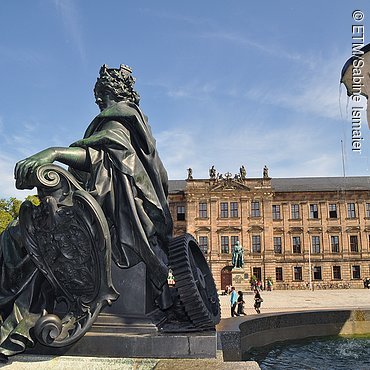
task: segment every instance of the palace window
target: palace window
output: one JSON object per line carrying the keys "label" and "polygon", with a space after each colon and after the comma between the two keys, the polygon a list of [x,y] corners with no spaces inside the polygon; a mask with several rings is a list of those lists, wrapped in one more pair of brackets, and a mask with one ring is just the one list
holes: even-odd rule
{"label": "palace window", "polygon": [[208,237],[206,236],[200,236],[199,239],[199,247],[203,253],[203,254],[207,254],[208,252]]}
{"label": "palace window", "polygon": [[359,265],[353,265],[352,268],[352,279],[359,279],[361,278],[360,267]]}
{"label": "palace window", "polygon": [[294,270],[294,280],[298,281],[302,281],[303,280],[302,275],[302,267],[298,266],[295,266],[293,272]]}
{"label": "palace window", "polygon": [[260,235],[252,235],[252,252],[255,253],[261,253],[261,240]]}
{"label": "palace window", "polygon": [[341,280],[341,267],[339,266],[333,266],[333,279],[336,280]]}
{"label": "palace window", "polygon": [[301,253],[301,244],[300,237],[298,236],[294,236],[293,238],[292,236],[293,252],[294,253]]}
{"label": "palace window", "polygon": [[319,254],[320,252],[320,237],[318,236],[312,236],[312,253],[315,254]]}
{"label": "palace window", "polygon": [[314,266],[313,271],[313,279],[316,280],[322,280],[322,277],[321,266]]}
{"label": "palace window", "polygon": [[230,217],[233,218],[237,218],[238,216],[238,203],[236,202],[230,202]]}
{"label": "palace window", "polygon": [[331,236],[331,249],[332,253],[339,253],[339,236]]}
{"label": "palace window", "polygon": [[200,202],[199,205],[199,218],[208,218],[207,211],[207,203],[203,202]]}
{"label": "palace window", "polygon": [[337,209],[337,205],[335,204],[329,204],[329,218],[334,218],[334,219],[338,218]]}
{"label": "palace window", "polygon": [[310,219],[318,219],[318,205],[316,204],[310,204]]}
{"label": "palace window", "polygon": [[233,248],[239,240],[239,236],[231,236],[231,247]]}
{"label": "palace window", "polygon": [[257,281],[262,281],[262,271],[261,267],[253,267],[252,272],[252,274],[256,277]]}
{"label": "palace window", "polygon": [[347,206],[348,214],[348,218],[356,218],[355,205],[355,203],[348,203]]}
{"label": "palace window", "polygon": [[276,281],[283,281],[283,271],[282,267],[276,267]]}
{"label": "palace window", "polygon": [[356,235],[350,235],[350,251],[353,252],[359,252],[358,245],[358,236]]}
{"label": "palace window", "polygon": [[300,219],[299,204],[292,204],[291,207],[291,218],[294,219]]}
{"label": "palace window", "polygon": [[220,205],[220,217],[223,218],[228,218],[228,203],[226,202],[221,202]]}
{"label": "palace window", "polygon": [[251,204],[251,217],[260,217],[260,202],[258,201],[252,201]]}
{"label": "palace window", "polygon": [[229,237],[227,236],[221,236],[221,253],[227,253],[228,255],[229,251]]}
{"label": "palace window", "polygon": [[366,218],[370,218],[370,203],[366,203]]}
{"label": "palace window", "polygon": [[274,253],[279,254],[283,253],[282,252],[282,238],[280,237],[275,237],[273,238],[274,248]]}
{"label": "palace window", "polygon": [[273,220],[279,220],[281,219],[280,206],[281,205],[272,205],[272,216]]}
{"label": "palace window", "polygon": [[185,219],[185,206],[177,206],[177,221],[184,221]]}

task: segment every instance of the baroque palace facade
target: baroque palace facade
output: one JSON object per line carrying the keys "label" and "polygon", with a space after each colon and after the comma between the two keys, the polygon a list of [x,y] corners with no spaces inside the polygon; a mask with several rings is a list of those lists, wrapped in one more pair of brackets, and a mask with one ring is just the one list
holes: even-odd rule
{"label": "baroque palace facade", "polygon": [[216,176],[210,171],[210,179],[194,179],[190,170],[188,180],[169,180],[169,203],[174,222],[174,236],[179,235],[185,232],[191,233],[197,240],[210,266],[218,289],[222,289],[231,284],[231,255],[233,247],[238,240],[244,249],[244,282],[247,289],[252,274],[265,285],[268,278],[272,278],[274,289],[305,289],[311,286],[315,289],[336,288],[363,288],[363,279],[370,276],[370,177],[360,177],[269,178],[266,167],[263,178],[247,178],[243,172],[233,177],[230,173]]}

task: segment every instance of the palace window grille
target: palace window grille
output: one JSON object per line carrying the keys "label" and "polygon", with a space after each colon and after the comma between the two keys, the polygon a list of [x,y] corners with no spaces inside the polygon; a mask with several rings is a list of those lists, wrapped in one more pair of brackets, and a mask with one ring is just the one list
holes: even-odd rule
{"label": "palace window grille", "polygon": [[303,280],[302,275],[302,267],[300,266],[295,266],[293,270],[294,272],[294,280],[298,281],[302,281]]}
{"label": "palace window grille", "polygon": [[221,236],[221,253],[227,253],[228,255],[229,251],[229,237],[227,236]]}
{"label": "palace window grille", "polygon": [[233,218],[238,218],[238,202],[230,202],[230,217]]}
{"label": "palace window grille", "polygon": [[207,203],[203,202],[200,202],[199,205],[199,218],[208,218],[207,209]]}
{"label": "palace window grille", "polygon": [[294,219],[300,219],[300,217],[299,204],[292,204],[291,207],[291,218]]}
{"label": "palace window grille", "polygon": [[251,204],[251,217],[260,217],[260,202],[258,201],[252,201]]}
{"label": "palace window grille", "polygon": [[227,218],[229,217],[228,212],[228,203],[226,202],[221,202],[220,205],[220,217],[223,218]]}
{"label": "palace window grille", "polygon": [[255,253],[261,253],[261,239],[260,235],[253,235],[252,238],[252,252]]}
{"label": "palace window grille", "polygon": [[335,204],[329,204],[329,218],[334,218],[334,219],[338,218],[337,209],[337,205]]}
{"label": "palace window grille", "polygon": [[350,235],[350,250],[351,252],[355,252],[355,253],[359,252],[358,243],[358,236],[356,235]]}
{"label": "palace window grille", "polygon": [[331,236],[331,252],[334,253],[339,253],[339,236],[333,235],[335,236]]}
{"label": "palace window grille", "polygon": [[283,271],[282,267],[276,267],[276,281],[283,281]]}
{"label": "palace window grille", "polygon": [[253,267],[252,272],[252,274],[256,277],[257,281],[262,281],[262,271],[261,267]]}
{"label": "palace window grille", "polygon": [[293,252],[294,253],[301,253],[301,241],[299,236],[294,236],[293,238],[292,236]]}
{"label": "palace window grille", "polygon": [[280,205],[272,205],[272,216],[273,220],[280,220],[281,218]]}
{"label": "palace window grille", "polygon": [[280,237],[275,237],[273,238],[274,248],[274,253],[279,254],[283,253],[282,252],[282,238]]}
{"label": "palace window grille", "polygon": [[348,218],[356,218],[355,203],[348,203],[347,205],[348,215],[347,213]]}
{"label": "palace window grille", "polygon": [[316,219],[320,218],[318,216],[318,205],[316,204],[310,204],[310,219]]}
{"label": "palace window grille", "polygon": [[203,253],[203,254],[207,254],[208,252],[208,237],[206,236],[200,236],[199,239],[199,247]]}
{"label": "palace window grille", "polygon": [[341,280],[341,266],[333,266],[333,279],[337,280]]}
{"label": "palace window grille", "polygon": [[319,254],[320,252],[320,237],[318,236],[312,236],[312,253],[315,254]]}
{"label": "palace window grille", "polygon": [[366,218],[370,218],[370,203],[366,203]]}
{"label": "palace window grille", "polygon": [[185,206],[177,206],[177,221],[184,221],[185,219]]}
{"label": "palace window grille", "polygon": [[360,266],[358,265],[353,265],[352,268],[352,279],[360,279],[361,277]]}
{"label": "palace window grille", "polygon": [[322,280],[322,275],[321,266],[314,266],[313,271],[313,279],[316,280]]}

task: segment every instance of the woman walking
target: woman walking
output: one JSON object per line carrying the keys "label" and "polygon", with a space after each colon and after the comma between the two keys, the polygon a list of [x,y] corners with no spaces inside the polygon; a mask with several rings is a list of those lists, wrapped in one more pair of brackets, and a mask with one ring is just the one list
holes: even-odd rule
{"label": "woman walking", "polygon": [[260,310],[261,304],[263,301],[263,300],[258,289],[255,289],[255,293],[254,300],[255,300],[254,307],[257,313],[260,314]]}
{"label": "woman walking", "polygon": [[238,295],[237,304],[238,305],[237,312],[238,315],[246,315],[246,313],[244,311],[244,305],[245,301],[243,299],[243,293],[242,291],[238,291]]}

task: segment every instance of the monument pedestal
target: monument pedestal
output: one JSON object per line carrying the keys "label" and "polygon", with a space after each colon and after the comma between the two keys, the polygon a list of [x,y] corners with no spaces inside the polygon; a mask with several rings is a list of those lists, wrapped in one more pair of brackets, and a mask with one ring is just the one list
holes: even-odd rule
{"label": "monument pedestal", "polygon": [[234,286],[236,291],[240,291],[245,292],[249,290],[248,281],[245,277],[245,272],[244,268],[238,268],[234,267],[231,272],[232,276],[232,286]]}
{"label": "monument pedestal", "polygon": [[216,358],[217,338],[215,330],[191,332],[178,332],[168,333],[160,331],[158,327],[165,319],[163,312],[155,307],[151,298],[152,293],[151,286],[142,283],[146,281],[146,268],[143,262],[139,264],[129,269],[120,269],[112,263],[112,276],[115,288],[120,292],[120,297],[110,306],[105,307],[90,330],[79,340],[74,344],[64,347],[47,347],[37,342],[34,348],[27,349],[27,353],[36,354],[82,356],[113,357],[170,358]]}

